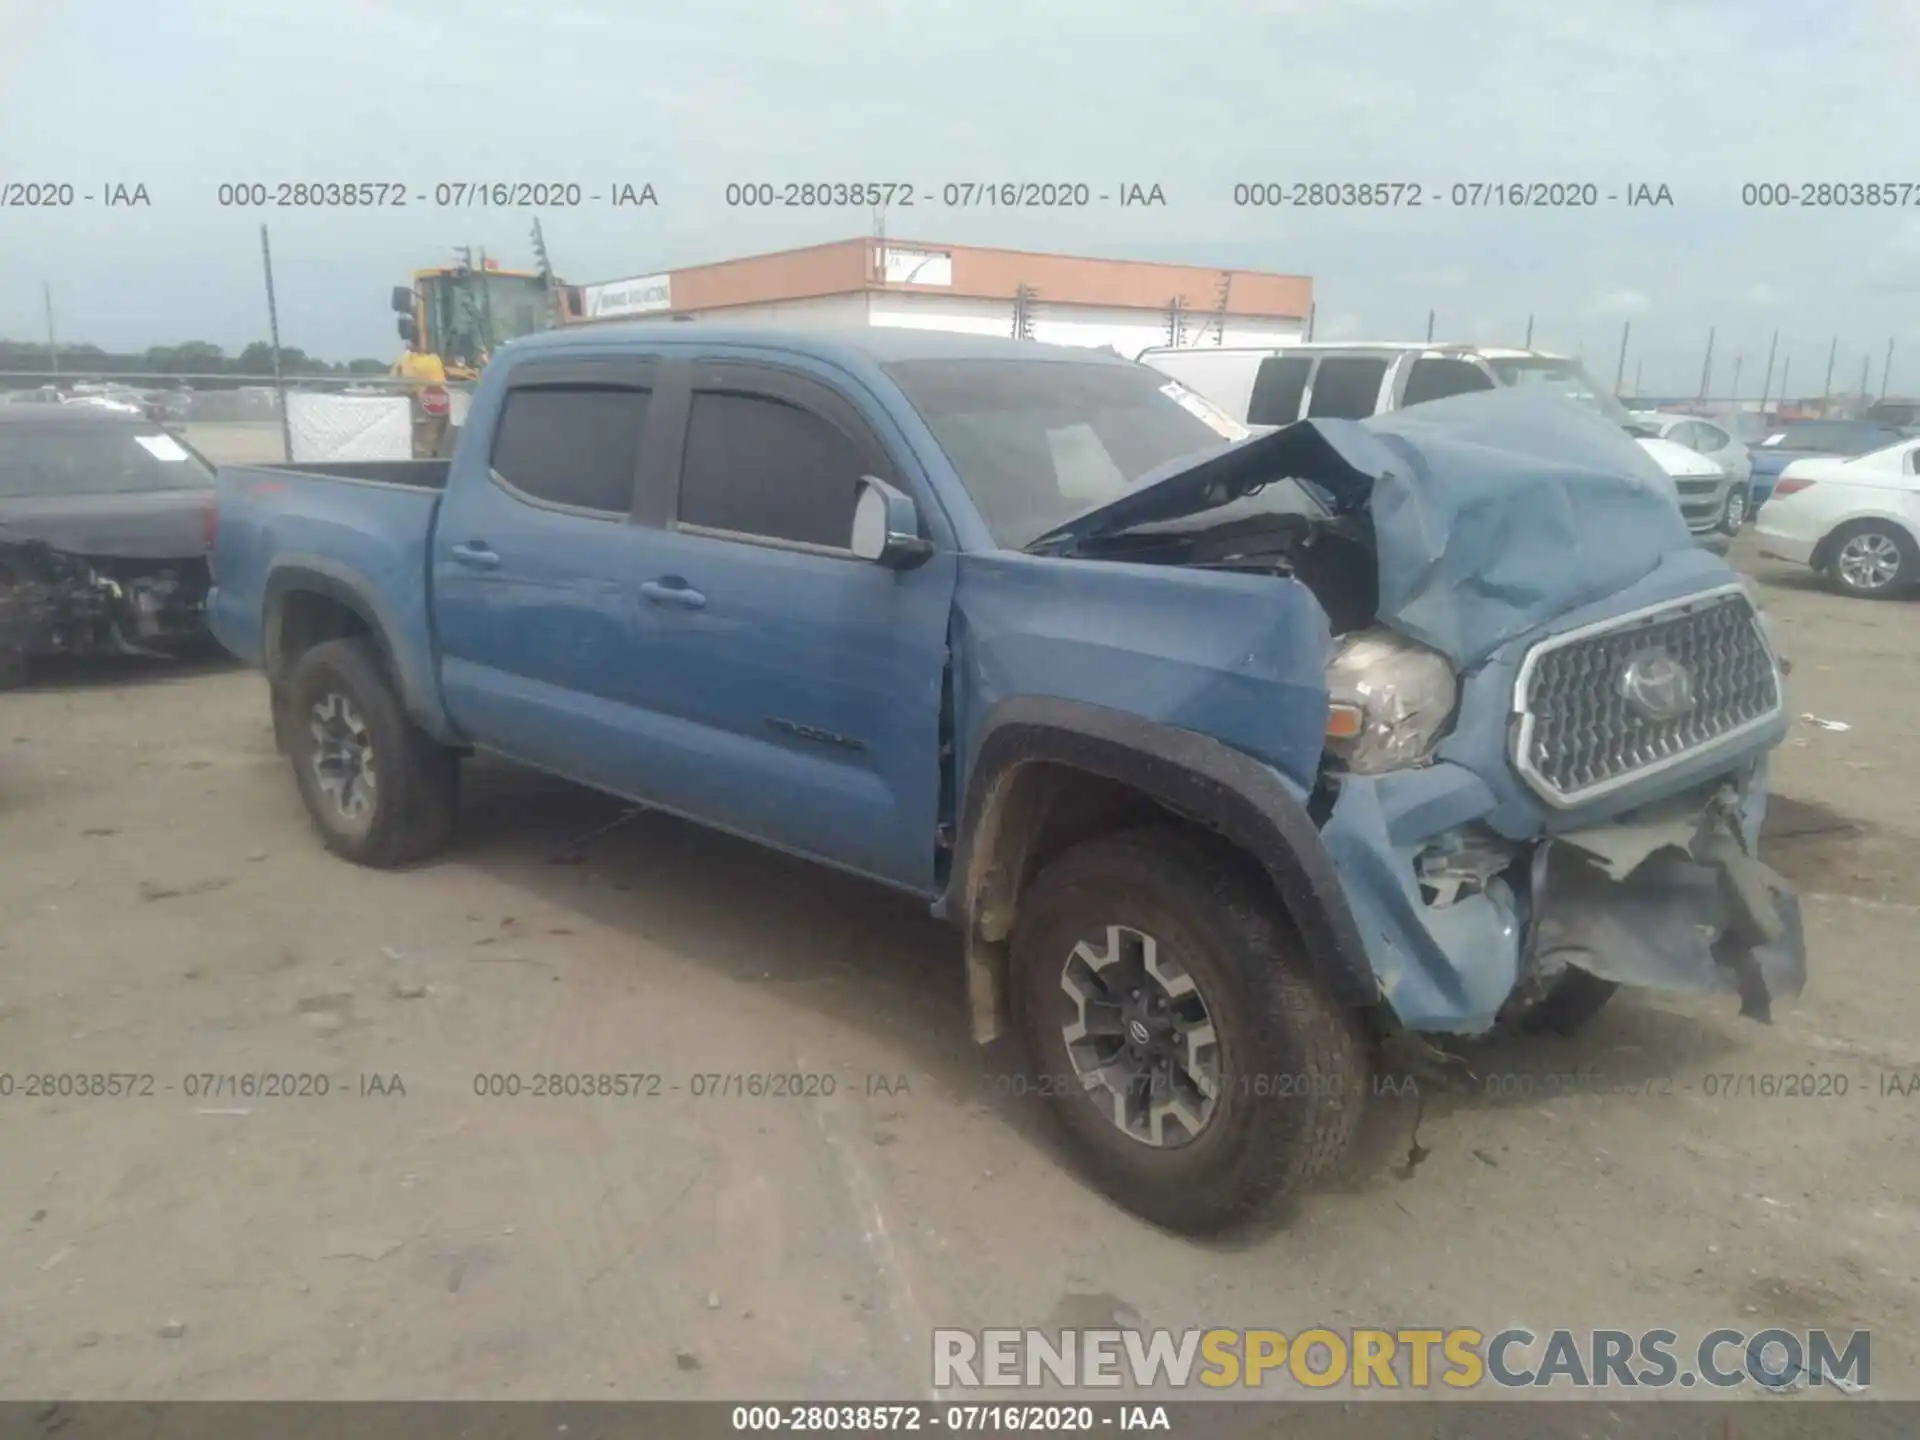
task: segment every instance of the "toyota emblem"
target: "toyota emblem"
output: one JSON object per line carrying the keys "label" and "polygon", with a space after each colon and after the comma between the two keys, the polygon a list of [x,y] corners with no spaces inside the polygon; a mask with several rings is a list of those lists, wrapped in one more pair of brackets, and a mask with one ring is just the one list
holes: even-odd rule
{"label": "toyota emblem", "polygon": [[1630,657],[1620,673],[1619,690],[1628,705],[1644,719],[1658,723],[1672,722],[1686,716],[1695,706],[1693,674],[1664,649],[1656,647],[1641,651]]}

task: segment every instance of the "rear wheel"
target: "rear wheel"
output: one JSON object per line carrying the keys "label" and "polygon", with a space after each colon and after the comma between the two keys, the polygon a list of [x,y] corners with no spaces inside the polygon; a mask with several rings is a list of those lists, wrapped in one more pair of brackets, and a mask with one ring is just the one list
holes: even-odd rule
{"label": "rear wheel", "polygon": [[1181,1232],[1206,1233],[1234,1225],[1297,1193],[1344,1154],[1361,1111],[1369,1062],[1358,1021],[1322,991],[1265,889],[1239,858],[1168,826],[1095,837],[1058,856],[1023,895],[1012,945],[1018,1024],[1041,1090],[1076,1157],[1108,1195],[1143,1217]]}
{"label": "rear wheel", "polygon": [[1901,528],[1885,521],[1873,520],[1853,523],[1837,531],[1826,547],[1824,573],[1830,585],[1838,592],[1860,598],[1887,599],[1906,594],[1920,577],[1920,558],[1912,538]]}
{"label": "rear wheel", "polygon": [[370,641],[358,638],[325,642],[302,655],[286,687],[278,725],[307,809],[329,850],[357,863],[386,869],[421,859],[442,847],[451,834],[457,802],[458,758],[437,744],[407,718]]}

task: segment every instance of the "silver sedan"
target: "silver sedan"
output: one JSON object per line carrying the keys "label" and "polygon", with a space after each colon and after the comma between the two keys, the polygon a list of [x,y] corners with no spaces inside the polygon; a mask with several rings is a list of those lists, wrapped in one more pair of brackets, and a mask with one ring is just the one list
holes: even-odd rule
{"label": "silver sedan", "polygon": [[1737,534],[1749,517],[1753,461],[1749,448],[1724,425],[1710,419],[1686,414],[1641,411],[1633,414],[1636,425],[1659,437],[1679,444],[1715,462],[1733,478],[1724,499],[1719,528],[1729,535]]}

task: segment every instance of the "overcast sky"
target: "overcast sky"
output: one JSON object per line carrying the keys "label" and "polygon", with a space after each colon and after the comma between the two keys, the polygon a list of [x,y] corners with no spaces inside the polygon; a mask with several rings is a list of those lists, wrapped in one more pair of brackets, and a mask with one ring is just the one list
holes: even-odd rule
{"label": "overcast sky", "polygon": [[[528,265],[530,213],[479,209],[237,212],[217,203],[222,182],[381,181],[429,195],[438,181],[547,180],[655,185],[659,208],[540,211],[557,269],[575,282],[612,278],[866,233],[868,212],[729,210],[727,182],[1041,180],[1160,184],[1165,208],[1017,213],[916,207],[887,221],[896,236],[1281,271],[1313,277],[1321,338],[1420,338],[1434,308],[1437,339],[1520,341],[1532,312],[1536,346],[1574,351],[1611,379],[1625,319],[1647,391],[1695,389],[1709,326],[1718,326],[1714,390],[1725,393],[1738,354],[1743,394],[1757,394],[1774,328],[1798,391],[1818,390],[1837,334],[1839,389],[1897,340],[1892,388],[1920,392],[1920,127],[1915,124],[1920,5],[1911,0],[686,0],[429,0],[0,1],[0,182],[64,181],[97,196],[111,182],[146,185],[151,208],[0,209],[0,337],[43,338],[41,281],[51,283],[61,337],[120,349],[206,338],[234,350],[266,333],[257,225],[271,223],[283,342],[333,359],[395,352],[387,289],[464,243]],[[1543,212],[1434,206],[1366,212],[1235,208],[1233,185],[1256,180],[1404,180],[1447,196],[1455,182],[1592,181],[1603,194],[1666,184],[1672,206]],[[1908,184],[1907,208],[1756,209],[1742,205],[1742,183],[1855,180]]]}

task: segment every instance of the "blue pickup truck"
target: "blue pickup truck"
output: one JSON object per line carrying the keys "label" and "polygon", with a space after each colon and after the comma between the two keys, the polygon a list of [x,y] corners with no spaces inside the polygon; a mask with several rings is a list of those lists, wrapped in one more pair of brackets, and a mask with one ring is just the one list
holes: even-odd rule
{"label": "blue pickup truck", "polygon": [[1618,429],[1566,402],[1516,391],[1463,396],[1361,422],[1320,420],[1252,434],[1164,375],[1111,355],[981,337],[879,329],[843,335],[644,324],[553,332],[506,345],[488,367],[451,461],[223,469],[211,621],[226,646],[266,673],[275,728],[320,838],[348,860],[386,868],[424,859],[450,839],[462,756],[482,750],[919,894],[959,929],[975,1039],[1015,1032],[1074,1154],[1108,1193],[1147,1218],[1189,1233],[1228,1227],[1298,1191],[1340,1155],[1385,1058],[1510,1025],[1571,1029],[1621,984],[1732,995],[1758,1019],[1803,987],[1806,959],[1796,898],[1756,856],[1768,754],[1786,728],[1781,671],[1762,612],[1726,563],[1695,548],[1654,464]]}

